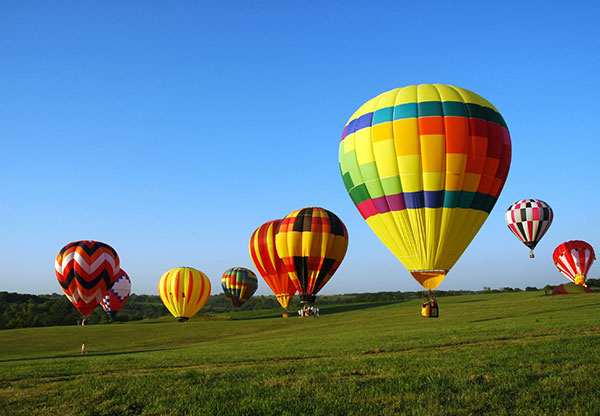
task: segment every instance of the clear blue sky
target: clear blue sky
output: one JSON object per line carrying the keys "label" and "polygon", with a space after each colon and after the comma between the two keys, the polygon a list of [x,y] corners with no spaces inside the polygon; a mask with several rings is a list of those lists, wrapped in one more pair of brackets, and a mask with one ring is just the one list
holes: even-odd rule
{"label": "clear blue sky", "polygon": [[[598,116],[600,37],[598,33],[600,2],[501,2],[294,2],[203,2],[199,1],[63,2],[2,1],[0,13],[0,290],[28,293],[62,293],[54,275],[54,259],[59,249],[72,240],[92,239],[110,243],[120,254],[122,266],[131,276],[134,293],[157,294],[157,282],[164,271],[184,264],[200,269],[210,277],[214,293],[219,293],[221,273],[233,265],[255,269],[248,253],[248,240],[255,227],[304,206],[321,206],[335,212],[347,225],[351,241],[345,261],[322,293],[421,290],[406,270],[372,233],[345,192],[337,163],[339,139],[346,121],[362,103],[384,91],[409,84],[444,83],[473,90],[493,103],[506,119],[513,141],[513,160],[506,186],[486,223],[439,289],[470,289],[536,286],[566,282],[550,260],[555,245],[570,239],[585,239],[600,252],[600,126]],[[521,198],[542,198],[554,208],[555,220],[530,261],[527,250],[505,226],[503,214],[507,206]],[[258,294],[272,293],[261,279]],[[599,277],[600,265],[593,265],[590,277]]]}

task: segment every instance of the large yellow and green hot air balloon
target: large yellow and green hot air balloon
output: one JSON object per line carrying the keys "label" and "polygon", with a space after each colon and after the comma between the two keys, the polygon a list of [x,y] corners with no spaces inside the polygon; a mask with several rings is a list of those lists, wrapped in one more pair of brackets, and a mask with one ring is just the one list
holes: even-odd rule
{"label": "large yellow and green hot air balloon", "polygon": [[435,289],[465,250],[485,221],[497,200],[508,174],[511,157],[511,140],[505,121],[495,107],[479,95],[461,88],[437,84],[425,84],[395,89],[381,94],[362,105],[350,118],[343,131],[339,151],[340,168],[347,191],[361,214],[375,233],[425,289]]}
{"label": "large yellow and green hot air balloon", "polygon": [[179,267],[170,270],[163,274],[158,285],[159,293],[160,297],[164,304],[173,316],[180,322],[184,322],[196,314],[205,304],[210,296],[211,286],[209,279],[205,274],[198,270],[188,267]]}

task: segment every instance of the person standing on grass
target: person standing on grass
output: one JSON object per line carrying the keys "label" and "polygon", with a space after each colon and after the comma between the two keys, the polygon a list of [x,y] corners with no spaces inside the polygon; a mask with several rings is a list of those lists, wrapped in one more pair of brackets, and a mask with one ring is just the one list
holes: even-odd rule
{"label": "person standing on grass", "polygon": [[87,354],[87,351],[84,343],[82,343],[81,348],[81,354]]}

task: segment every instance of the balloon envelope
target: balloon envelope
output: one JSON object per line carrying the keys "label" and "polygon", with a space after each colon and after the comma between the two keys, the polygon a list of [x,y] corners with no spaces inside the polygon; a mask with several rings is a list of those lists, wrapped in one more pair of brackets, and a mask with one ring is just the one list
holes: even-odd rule
{"label": "balloon envelope", "polygon": [[67,297],[83,316],[89,316],[108,292],[117,278],[120,268],[120,260],[115,250],[107,244],[100,242],[84,240],[70,243],[61,249],[56,258],[55,265],[55,273],[62,289]]}
{"label": "balloon envelope", "polygon": [[223,291],[228,299],[232,302],[233,306],[239,307],[247,301],[255,292],[257,290],[258,282],[256,275],[250,270],[242,267],[234,267],[225,271],[222,277],[221,282]]}
{"label": "balloon envelope", "polygon": [[170,270],[163,274],[159,281],[158,288],[160,297],[164,304],[171,313],[178,321],[183,322],[195,315],[205,304],[210,296],[211,286],[209,279],[205,274],[198,270],[188,267],[179,267]]}
{"label": "balloon envelope", "polygon": [[300,294],[301,302],[314,302],[315,296],[331,278],[343,260],[348,246],[348,233],[344,224],[335,214],[322,208],[310,207],[294,211],[286,216],[279,225],[276,234],[276,249],[281,258],[288,273]]}
{"label": "balloon envelope", "polygon": [[368,101],[351,116],[343,131],[339,149],[340,169],[346,189],[364,219],[380,239],[404,265],[425,289],[435,289],[463,253],[490,213],[502,189],[509,170],[511,155],[510,136],[505,122],[494,106],[473,92],[457,87],[435,84],[430,84],[395,89],[384,93]]}
{"label": "balloon envelope", "polygon": [[120,269],[119,276],[116,280],[106,296],[102,299],[101,304],[104,311],[113,319],[129,298],[131,290],[131,281],[126,272],[122,269]]}
{"label": "balloon envelope", "polygon": [[550,206],[543,201],[536,199],[523,199],[512,204],[507,210],[505,214],[505,220],[508,227],[531,251],[530,256],[533,257],[533,250],[541,239],[545,234],[553,221],[553,212]]}
{"label": "balloon envelope", "polygon": [[273,220],[262,225],[254,231],[250,239],[249,249],[252,260],[259,273],[271,289],[275,294],[280,305],[286,310],[290,301],[296,292],[296,288],[277,252],[275,244],[276,229],[282,220]]}
{"label": "balloon envelope", "polygon": [[561,244],[554,250],[553,259],[556,266],[562,274],[575,283],[580,286],[586,286],[585,282],[590,268],[595,259],[595,255],[594,250],[591,245],[586,242],[578,240],[573,240]]}

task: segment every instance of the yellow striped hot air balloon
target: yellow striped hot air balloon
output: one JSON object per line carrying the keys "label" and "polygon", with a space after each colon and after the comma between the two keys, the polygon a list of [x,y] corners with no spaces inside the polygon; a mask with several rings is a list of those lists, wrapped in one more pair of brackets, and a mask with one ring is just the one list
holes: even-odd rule
{"label": "yellow striped hot air balloon", "polygon": [[210,296],[211,286],[209,279],[205,274],[198,270],[188,267],[179,267],[170,270],[163,274],[158,285],[159,293],[160,297],[164,304],[173,316],[180,322],[184,322],[196,314],[205,304]]}
{"label": "yellow striped hot air balloon", "polygon": [[344,128],[339,148],[339,162],[344,184],[358,210],[375,233],[424,288],[431,290],[437,287],[465,250],[485,221],[497,200],[509,171],[511,156],[511,140],[505,121],[495,107],[486,100],[473,92],[458,87],[436,84],[429,84],[393,89],[368,101],[353,114]]}

